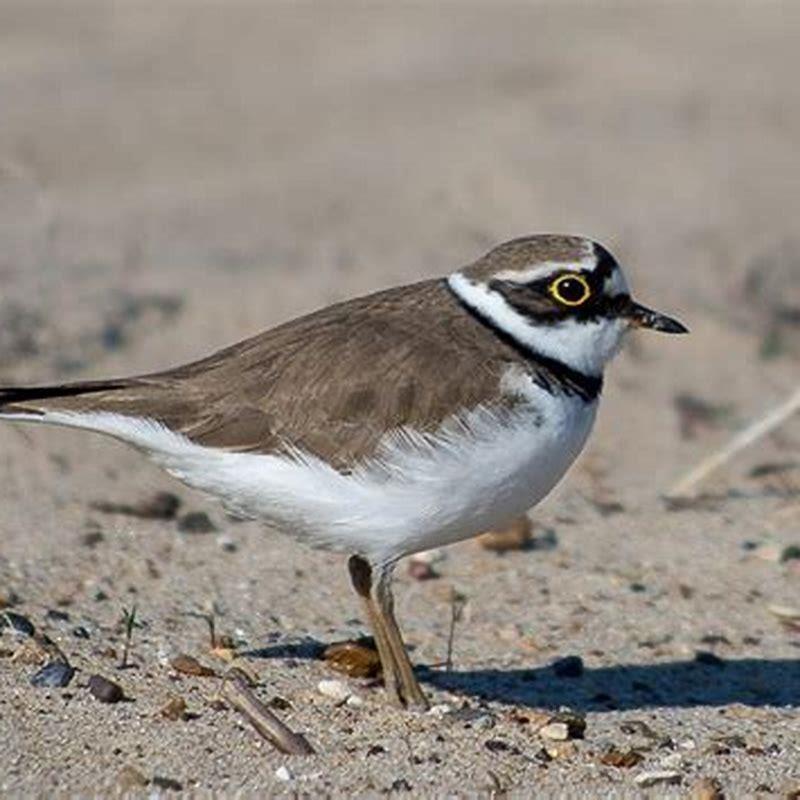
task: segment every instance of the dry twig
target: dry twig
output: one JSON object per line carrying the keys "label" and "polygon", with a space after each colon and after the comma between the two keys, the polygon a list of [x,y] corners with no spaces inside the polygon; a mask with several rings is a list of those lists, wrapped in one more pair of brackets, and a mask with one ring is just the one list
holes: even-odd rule
{"label": "dry twig", "polygon": [[453,589],[451,596],[451,616],[448,636],[446,657],[445,662],[445,671],[452,671],[452,660],[456,625],[461,620],[466,604],[467,600],[466,596]]}
{"label": "dry twig", "polygon": [[776,429],[795,413],[800,411],[800,389],[797,389],[785,402],[741,431],[724,447],[702,461],[674,485],[666,494],[667,499],[686,498],[692,496],[696,487],[713,472],[734,458],[737,454]]}
{"label": "dry twig", "polygon": [[259,734],[281,752],[292,755],[310,755],[316,753],[304,736],[291,730],[257,698],[250,688],[248,676],[241,670],[233,666],[226,674],[222,689],[222,698],[247,718]]}

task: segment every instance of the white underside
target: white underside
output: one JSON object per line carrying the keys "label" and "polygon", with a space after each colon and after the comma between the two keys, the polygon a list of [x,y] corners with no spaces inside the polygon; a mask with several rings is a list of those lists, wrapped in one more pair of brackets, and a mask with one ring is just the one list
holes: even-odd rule
{"label": "white underside", "polygon": [[587,404],[577,398],[551,395],[523,376],[510,376],[516,393],[523,389],[527,402],[500,416],[481,408],[449,420],[432,436],[404,429],[385,436],[376,458],[343,475],[319,459],[299,451],[286,455],[264,455],[232,452],[198,445],[151,419],[129,417],[106,413],[49,412],[43,415],[7,414],[3,418],[63,425],[105,433],[129,443],[146,452],[167,471],[189,485],[221,498],[229,508],[243,515],[258,518],[290,534],[320,546],[362,554],[376,562],[390,562],[403,555],[469,538],[528,510],[552,489],[582,449],[595,417],[596,403]]}

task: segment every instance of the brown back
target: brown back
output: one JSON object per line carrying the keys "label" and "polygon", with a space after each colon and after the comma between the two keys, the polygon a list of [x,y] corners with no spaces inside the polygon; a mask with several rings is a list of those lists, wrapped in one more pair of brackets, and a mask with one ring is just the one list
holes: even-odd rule
{"label": "brown back", "polygon": [[499,380],[507,365],[524,359],[461,308],[442,280],[429,280],[333,305],[253,337],[199,361],[161,373],[110,383],[107,391],[99,383],[88,393],[18,402],[20,410],[98,410],[155,418],[200,444],[258,453],[281,452],[291,445],[321,457],[343,470],[372,453],[387,429],[408,426],[420,431],[433,431],[456,409],[470,409],[480,404],[509,403],[496,397]]}

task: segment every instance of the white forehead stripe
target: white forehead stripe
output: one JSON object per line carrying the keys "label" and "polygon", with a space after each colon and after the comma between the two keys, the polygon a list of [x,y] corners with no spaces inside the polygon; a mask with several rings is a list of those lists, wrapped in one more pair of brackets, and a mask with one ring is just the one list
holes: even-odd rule
{"label": "white forehead stripe", "polygon": [[504,280],[517,283],[526,283],[544,279],[551,275],[566,271],[585,271],[590,272],[597,267],[597,258],[594,245],[591,241],[585,239],[579,244],[583,254],[577,258],[567,260],[537,261],[531,263],[526,270],[502,270],[495,273],[494,278],[500,280]]}
{"label": "white forehead stripe", "polygon": [[493,279],[504,280],[517,283],[526,283],[543,279],[549,276],[566,270],[590,272],[596,268],[597,264],[594,254],[588,254],[582,258],[567,262],[557,261],[538,262],[526,270],[501,270],[494,274]]}

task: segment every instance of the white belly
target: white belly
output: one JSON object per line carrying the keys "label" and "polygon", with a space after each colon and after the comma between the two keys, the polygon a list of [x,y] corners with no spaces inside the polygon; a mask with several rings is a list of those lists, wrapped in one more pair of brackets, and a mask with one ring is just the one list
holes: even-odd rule
{"label": "white belly", "polygon": [[555,486],[582,449],[594,421],[597,403],[586,403],[575,397],[554,396],[528,381],[524,393],[528,401],[499,416],[480,408],[459,419],[449,419],[435,435],[422,435],[410,430],[392,434],[383,442],[377,458],[344,476],[317,458],[301,453],[285,456],[234,453],[198,445],[151,420],[100,413],[86,415],[48,414],[41,421],[94,429],[125,440],[147,451],[161,466],[190,485],[217,496],[239,512],[263,520],[288,533],[324,547],[363,554],[375,562],[388,562],[407,554],[468,538],[502,523],[534,506]]}
{"label": "white belly", "polygon": [[380,457],[345,476],[318,459],[298,452],[294,457],[226,453],[188,444],[189,452],[155,456],[168,470],[188,483],[217,495],[244,514],[261,519],[290,534],[327,548],[360,553],[377,562],[390,561],[407,554],[468,538],[519,515],[535,505],[555,486],[582,449],[594,420],[597,403],[587,404],[577,398],[555,397],[534,385],[531,403],[502,418],[482,409],[472,412],[463,420],[447,422],[435,436],[424,436],[408,431],[390,436],[380,449]]}

